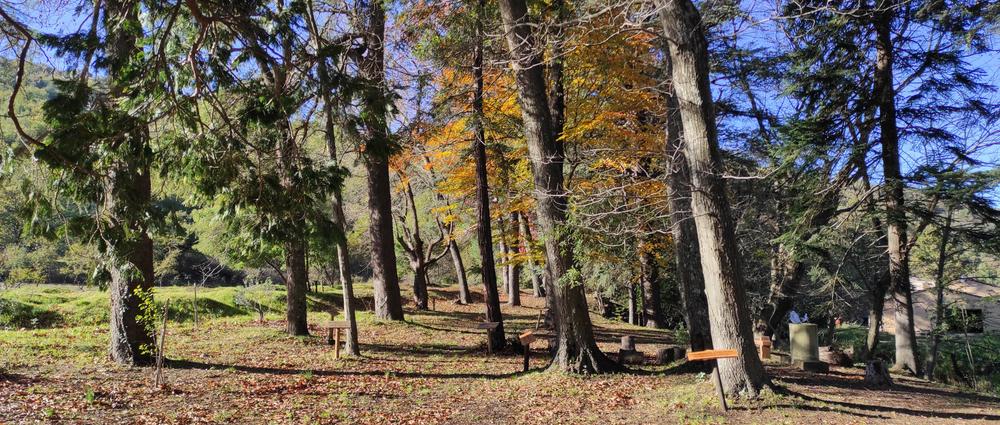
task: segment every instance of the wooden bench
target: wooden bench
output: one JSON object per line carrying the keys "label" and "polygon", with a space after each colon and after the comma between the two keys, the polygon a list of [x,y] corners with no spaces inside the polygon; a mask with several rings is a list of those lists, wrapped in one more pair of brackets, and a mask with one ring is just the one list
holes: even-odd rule
{"label": "wooden bench", "polygon": [[735,358],[739,357],[735,349],[718,349],[716,350],[708,350],[688,353],[687,358],[688,361],[711,361],[715,362],[712,372],[713,382],[722,407],[724,411],[728,411],[728,407],[726,401],[724,391],[718,369],[717,359]]}
{"label": "wooden bench", "polygon": [[341,332],[349,328],[349,325],[347,321],[329,321],[322,326],[327,329],[327,343],[335,346],[335,358],[340,359],[340,350]]}
{"label": "wooden bench", "polygon": [[492,332],[496,331],[501,322],[483,322],[479,324],[478,323],[477,328],[486,330],[487,347],[488,353],[493,353],[494,349],[493,345],[493,341],[491,337]]}

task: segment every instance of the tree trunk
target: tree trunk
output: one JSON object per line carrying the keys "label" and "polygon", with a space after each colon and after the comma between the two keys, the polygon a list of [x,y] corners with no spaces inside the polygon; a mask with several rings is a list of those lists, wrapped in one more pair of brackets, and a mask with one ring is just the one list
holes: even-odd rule
{"label": "tree trunk", "polygon": [[690,0],[658,0],[662,7],[661,21],[669,46],[672,63],[672,83],[680,107],[686,154],[691,174],[692,190],[692,209],[697,230],[701,261],[708,302],[713,347],[736,349],[739,354],[739,358],[718,360],[719,371],[727,393],[743,393],[754,396],[768,382],[754,344],[749,311],[744,290],[745,286],[724,182],[720,176],[722,167],[718,144],[714,110],[710,88],[707,44],[698,11]]}
{"label": "tree trunk", "polygon": [[644,326],[654,328],[664,328],[661,309],[660,290],[660,284],[658,270],[655,257],[652,252],[644,250],[639,254],[642,278],[642,284],[644,297],[643,302],[643,313],[645,320]]}
{"label": "tree trunk", "polygon": [[[365,102],[362,122],[366,130],[363,142],[364,161],[367,172],[367,183],[369,195],[370,226],[369,230],[372,248],[372,267],[376,317],[383,319],[404,320],[394,246],[388,159],[392,151],[392,144],[388,136],[387,115],[388,100],[385,95],[380,95],[370,102]],[[371,91],[385,92],[384,60],[385,12],[381,1],[367,0],[359,2],[358,33],[364,34],[366,52],[358,62],[360,76],[372,84]]]}
{"label": "tree trunk", "polygon": [[523,252],[520,246],[520,230],[519,213],[515,212],[511,216],[511,230],[513,234],[511,239],[513,244],[510,248],[510,253],[508,258],[509,264],[509,276],[508,303],[512,306],[521,306],[520,293],[520,286],[519,284],[521,271],[520,260],[516,257]]}
{"label": "tree trunk", "polygon": [[934,372],[938,361],[940,346],[942,340],[944,315],[945,313],[945,304],[944,293],[946,288],[945,275],[945,270],[948,259],[948,245],[950,241],[953,210],[949,207],[943,228],[942,229],[938,252],[937,267],[935,275],[935,318],[933,335],[930,356],[927,366],[926,375],[929,380],[935,380]]}
{"label": "tree trunk", "polygon": [[893,84],[893,47],[891,28],[895,2],[889,1],[877,11],[874,23],[876,35],[876,88],[880,113],[879,124],[881,134],[883,170],[886,188],[885,192],[886,214],[888,227],[887,236],[889,260],[890,289],[895,303],[895,370],[908,370],[919,377],[922,373],[922,366],[919,357],[913,317],[906,216],[904,202],[904,183],[901,175],[899,151],[899,139],[896,119],[895,96]]}
{"label": "tree trunk", "polygon": [[627,322],[632,325],[638,325],[638,309],[636,296],[636,289],[635,285],[627,285],[628,299],[629,306],[628,311]]}
{"label": "tree trunk", "polygon": [[876,278],[870,291],[870,299],[871,305],[869,309],[868,318],[869,323],[866,337],[865,352],[865,358],[869,361],[874,359],[877,353],[883,315],[885,298],[889,287],[890,278],[888,273],[884,273]]}
{"label": "tree trunk", "polygon": [[286,287],[286,317],[287,323],[286,330],[289,335],[309,335],[307,319],[307,303],[308,275],[305,262],[305,246],[303,242],[287,242],[284,247],[285,251],[285,261],[287,270]]}
{"label": "tree trunk", "polygon": [[547,272],[552,291],[556,332],[554,357],[550,369],[569,372],[602,372],[618,370],[619,366],[603,354],[596,345],[582,282],[564,281],[565,274],[574,262],[564,227],[566,217],[567,199],[563,184],[563,156],[561,152],[548,101],[541,57],[532,33],[525,2],[521,0],[503,0],[499,2],[505,34],[512,60],[511,65],[515,72],[524,130],[533,171],[538,224],[545,247]]}
{"label": "tree trunk", "polygon": [[481,260],[481,269],[487,321],[500,323],[498,327],[489,336],[494,350],[501,350],[506,344],[502,315],[500,306],[492,241],[487,165],[485,131],[483,121],[484,117],[483,104],[483,46],[485,35],[483,28],[483,22],[485,10],[485,0],[478,0],[476,15],[476,45],[474,49],[474,60],[473,69],[475,84],[473,107],[474,113],[471,121],[475,135],[473,146],[476,164],[477,236]]}
{"label": "tree trunk", "polygon": [[[331,203],[332,221],[337,233],[336,252],[340,283],[342,290],[342,300],[344,316],[348,324],[345,346],[346,353],[351,356],[360,356],[356,316],[354,308],[353,282],[350,267],[348,246],[346,236],[347,223],[343,205],[342,187],[338,186],[333,189]],[[337,112],[340,106],[335,106],[331,94],[332,86],[328,67],[325,58],[318,61],[317,70],[320,82],[320,94],[323,101],[323,110],[325,115],[324,128],[328,154],[332,163],[339,164],[336,142],[337,129],[336,124],[338,117]],[[321,50],[326,46],[314,17],[311,3],[309,3],[309,19],[310,29],[314,38],[317,50]]]}
{"label": "tree trunk", "polygon": [[503,284],[503,292],[509,296],[510,290],[511,269],[510,266],[510,251],[506,242],[507,233],[503,218],[498,216],[497,222],[500,235],[498,242],[498,246],[501,257],[500,259],[502,264],[501,268]]}
{"label": "tree trunk", "polygon": [[540,271],[540,267],[534,259],[535,255],[533,251],[533,240],[530,231],[530,226],[526,215],[521,213],[519,222],[520,232],[523,238],[523,243],[528,260],[529,268],[532,284],[532,293],[534,297],[539,298],[545,296],[545,292],[542,280],[542,275]]}
{"label": "tree trunk", "polygon": [[421,263],[410,263],[413,270],[413,295],[416,308],[420,310],[429,310],[427,282],[427,268],[425,264]]}
{"label": "tree trunk", "polygon": [[[679,105],[671,83],[666,95],[667,112],[666,123],[666,158],[669,165],[667,175],[671,228],[678,282],[691,351],[699,351],[712,348],[710,325],[704,280],[702,275],[696,227],[691,211],[691,181],[689,168],[685,154]],[[673,73],[668,49],[665,53],[664,63],[667,76]]]}
{"label": "tree trunk", "polygon": [[[347,335],[345,345],[345,350],[349,356],[360,356],[360,347],[358,339],[358,331],[354,303],[353,284],[351,274],[346,237],[338,241],[337,252],[337,258],[341,284],[344,314],[345,319],[348,323]],[[340,217],[336,225],[341,228],[343,233],[344,226],[342,202],[340,200],[340,192],[338,189],[335,194],[335,202],[334,206],[335,216]]]}
{"label": "tree trunk", "polygon": [[[110,213],[111,231],[107,234],[116,235],[105,241],[115,257],[123,259],[129,264],[115,264],[110,271],[110,332],[109,355],[114,362],[127,365],[147,365],[153,362],[152,352],[154,341],[151,327],[140,318],[145,307],[152,311],[154,270],[153,263],[153,243],[148,233],[148,226],[137,212],[149,209],[151,198],[151,180],[148,153],[149,134],[143,123],[134,128],[125,134],[120,149],[126,152],[130,161],[118,162],[104,183],[106,210]],[[137,7],[127,2],[111,1],[106,3],[103,24],[107,34],[106,57],[112,82],[127,70],[132,57],[138,52],[137,41],[141,34]],[[112,84],[108,92],[115,102],[127,95],[125,87]]]}
{"label": "tree trunk", "polygon": [[794,300],[805,274],[805,266],[799,261],[795,260],[783,245],[779,245],[777,252],[772,260],[771,281],[768,302],[761,314],[764,329],[763,333],[767,336],[773,336],[778,328],[785,323],[785,317],[791,309]]}
{"label": "tree trunk", "polygon": [[471,304],[471,299],[464,263],[458,246],[454,239],[450,239],[448,248],[451,256],[459,286],[459,303],[464,304]]}
{"label": "tree trunk", "polygon": [[[111,359],[117,363],[127,365],[148,365],[153,363],[152,350],[154,339],[151,327],[141,321],[140,316],[145,306],[152,306],[154,270],[153,261],[153,244],[144,224],[139,222],[121,223],[139,231],[136,240],[128,241],[114,241],[113,249],[124,254],[130,266],[135,268],[139,273],[132,273],[119,267],[112,267],[110,275],[110,342],[109,351]],[[125,174],[112,177],[118,189],[109,188],[108,199],[111,206],[108,210],[113,211],[120,208],[117,204],[123,202],[115,198],[125,192],[134,197],[137,203],[148,204],[151,194],[150,177],[147,170],[142,173],[136,173],[132,170],[120,170],[132,174],[128,179]]]}

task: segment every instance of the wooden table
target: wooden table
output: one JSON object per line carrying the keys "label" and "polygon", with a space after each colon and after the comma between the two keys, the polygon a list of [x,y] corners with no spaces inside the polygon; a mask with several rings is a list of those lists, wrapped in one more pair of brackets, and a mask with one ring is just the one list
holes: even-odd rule
{"label": "wooden table", "polygon": [[335,356],[338,360],[340,357],[340,351],[341,331],[349,328],[349,325],[347,321],[329,321],[322,326],[327,329],[327,343],[335,346]]}

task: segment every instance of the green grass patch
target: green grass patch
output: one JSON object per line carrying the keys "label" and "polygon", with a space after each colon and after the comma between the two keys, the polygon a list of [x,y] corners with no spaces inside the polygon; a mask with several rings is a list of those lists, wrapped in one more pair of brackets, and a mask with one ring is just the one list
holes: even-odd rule
{"label": "green grass patch", "polygon": [[[0,291],[0,329],[41,329],[106,324],[109,319],[109,297],[107,292],[94,288],[83,288],[66,285],[35,285]],[[244,316],[256,316],[256,312],[237,302],[241,295],[245,298],[248,290],[242,287],[225,287],[199,288],[197,299],[191,286],[170,286],[154,288],[154,298],[158,312],[169,299],[168,317],[171,322],[184,323],[193,321],[196,309],[199,320]],[[285,310],[285,292],[283,286],[271,285],[260,289],[252,296],[263,306],[265,314],[279,314]],[[327,292],[311,293],[307,296],[309,313],[324,314],[334,310],[339,312],[342,300],[340,292]]]}

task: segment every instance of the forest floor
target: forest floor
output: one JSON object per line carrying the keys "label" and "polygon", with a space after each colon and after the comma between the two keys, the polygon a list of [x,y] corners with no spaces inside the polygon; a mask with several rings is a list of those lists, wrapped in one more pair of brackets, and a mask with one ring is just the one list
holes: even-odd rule
{"label": "forest floor", "polygon": [[[360,312],[362,357],[337,359],[318,328],[312,328],[312,337],[288,337],[276,313],[260,324],[247,314],[207,319],[197,327],[189,322],[169,324],[165,352],[169,359],[163,388],[154,388],[152,368],[122,368],[106,361],[106,327],[98,324],[47,329],[0,331],[0,423],[242,423],[515,424],[554,423],[575,424],[732,423],[736,424],[993,423],[1000,421],[1000,399],[960,392],[951,388],[899,377],[891,390],[865,389],[859,368],[835,368],[828,374],[805,373],[786,366],[768,365],[776,390],[755,401],[732,400],[733,410],[721,412],[711,383],[704,374],[687,372],[677,365],[635,367],[631,373],[591,376],[572,376],[546,372],[545,342],[534,348],[530,372],[523,373],[520,355],[486,355],[484,333],[475,326],[483,320],[482,303],[456,306],[452,289],[437,289],[436,311],[417,312],[409,304],[405,323],[375,321],[369,312]],[[640,328],[592,315],[602,350],[616,354],[621,335],[636,335],[639,349],[651,360],[656,349],[675,340],[671,332]],[[543,301],[524,294],[522,307],[503,306],[508,336],[535,326]],[[315,311],[310,316],[311,324],[320,325],[329,316]]]}

